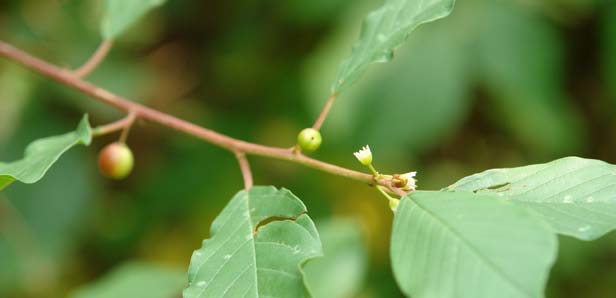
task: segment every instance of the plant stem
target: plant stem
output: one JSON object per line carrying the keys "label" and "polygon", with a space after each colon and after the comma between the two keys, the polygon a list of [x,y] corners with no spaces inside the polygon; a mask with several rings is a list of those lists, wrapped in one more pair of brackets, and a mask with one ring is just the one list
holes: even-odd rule
{"label": "plant stem", "polygon": [[82,78],[86,76],[94,70],[102,61],[106,56],[111,48],[112,44],[112,40],[103,40],[93,55],[79,68],[74,71],[74,75],[78,77]]}
{"label": "plant stem", "polygon": [[233,152],[239,152],[289,161],[331,174],[344,177],[369,184],[378,184],[391,188],[391,179],[375,179],[372,175],[348,169],[311,158],[287,148],[265,146],[236,139],[142,105],[129,100],[83,80],[69,71],[60,68],[18,49],[7,43],[0,41],[0,56],[16,61],[30,69],[50,78],[58,82],[80,91],[104,103],[121,110],[134,113],[135,117],[149,120],[196,137]]}
{"label": "plant stem", "polygon": [[121,143],[125,143],[129,133],[131,127],[136,118],[136,113],[132,111],[125,117],[127,120],[126,125],[123,127],[122,132],[120,136],[119,141]]}
{"label": "plant stem", "polygon": [[132,125],[132,123],[134,120],[134,114],[130,114],[125,117],[121,119],[111,123],[93,128],[92,133],[94,137],[96,137],[112,133],[117,131],[124,130],[128,126]]}
{"label": "plant stem", "polygon": [[251,189],[249,188],[252,188],[253,184],[252,172],[251,171],[250,166],[245,154],[241,152],[236,152],[235,154],[239,164],[240,169],[242,173],[243,178],[246,192],[247,191]]}
{"label": "plant stem", "polygon": [[334,102],[337,97],[337,94],[333,93],[328,99],[324,107],[313,125],[313,129],[317,130],[321,130],[320,129],[328,114]]}

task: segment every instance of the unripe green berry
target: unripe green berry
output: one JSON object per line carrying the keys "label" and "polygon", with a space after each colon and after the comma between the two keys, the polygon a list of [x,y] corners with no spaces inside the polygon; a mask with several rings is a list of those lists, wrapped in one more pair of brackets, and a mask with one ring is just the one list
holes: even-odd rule
{"label": "unripe green berry", "polygon": [[322,140],[321,134],[318,130],[311,128],[304,128],[298,135],[297,141],[301,149],[310,152],[317,150],[321,144]]}
{"label": "unripe green berry", "polygon": [[117,179],[122,179],[129,175],[132,170],[134,161],[133,155],[127,144],[116,142],[108,145],[102,149],[99,155],[99,167],[102,174],[108,178]]}

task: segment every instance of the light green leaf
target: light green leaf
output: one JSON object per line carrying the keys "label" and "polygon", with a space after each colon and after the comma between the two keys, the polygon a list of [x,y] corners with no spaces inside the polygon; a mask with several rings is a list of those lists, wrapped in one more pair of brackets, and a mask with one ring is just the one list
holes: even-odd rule
{"label": "light green leaf", "polygon": [[409,34],[421,24],[429,22],[445,17],[452,11],[455,0],[386,0],[385,4],[368,15],[363,22],[359,40],[355,43],[351,56],[340,65],[335,82],[332,87],[332,93],[339,93],[358,79],[367,69],[370,64],[376,62],[386,62],[392,59],[394,49],[402,44],[407,38]]}
{"label": "light green leaf", "polygon": [[367,264],[367,256],[362,241],[362,237],[359,223],[351,219],[337,218],[321,222],[317,222],[317,226],[323,247],[323,257],[313,259],[307,262],[304,268],[304,280],[313,298],[344,298],[353,297],[361,287],[366,276]]}
{"label": "light green leaf", "polygon": [[101,33],[105,39],[112,39],[116,37],[133,24],[150,10],[163,4],[166,0],[106,0],[105,5],[105,14],[101,26]]}
{"label": "light green leaf", "polygon": [[184,298],[205,297],[307,297],[308,294],[304,286],[301,267],[305,261],[321,255],[322,251],[318,233],[303,203],[288,190],[262,186],[252,187],[249,192],[241,191],[233,198],[213,222],[211,230],[211,238],[204,241],[201,249],[195,251],[192,256],[189,271],[189,287],[184,290]]}
{"label": "light green leaf", "polygon": [[556,258],[557,238],[544,223],[524,208],[511,203],[500,200],[493,196],[450,192],[415,192],[401,200],[395,215],[391,243],[391,261],[395,277],[403,292],[408,296],[417,298],[432,297],[480,298],[507,297],[542,297],[550,268]]}
{"label": "light green leaf", "polygon": [[597,160],[585,159],[574,157],[567,157],[547,163],[507,169],[493,169],[466,177],[446,188],[447,190],[480,193],[489,193],[522,205],[528,206],[543,216],[556,232],[586,240],[595,239],[616,228],[616,166]]}
{"label": "light green leaf", "polygon": [[70,298],[133,298],[137,297],[160,298],[173,298],[178,297],[185,285],[185,273],[178,269],[145,263],[131,262],[120,266],[100,279],[91,284],[81,287],[71,294]]}
{"label": "light green leaf", "polygon": [[92,137],[90,125],[86,114],[79,124],[76,130],[62,135],[44,138],[34,141],[26,148],[24,158],[20,160],[8,163],[0,163],[0,190],[1,190],[16,180],[29,184],[34,183],[41,179],[47,171],[59,158],[64,153],[73,146],[80,144],[89,145]]}

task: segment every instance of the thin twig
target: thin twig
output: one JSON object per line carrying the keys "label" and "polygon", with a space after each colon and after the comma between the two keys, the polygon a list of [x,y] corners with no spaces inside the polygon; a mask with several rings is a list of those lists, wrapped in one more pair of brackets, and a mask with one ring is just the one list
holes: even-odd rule
{"label": "thin twig", "polygon": [[238,161],[241,172],[243,177],[245,188],[246,191],[250,190],[251,187],[252,189],[253,183],[252,173],[250,167],[250,166],[245,154],[241,152],[236,152],[235,154]]}
{"label": "thin twig", "polygon": [[120,137],[119,140],[120,143],[125,143],[129,133],[130,129],[136,118],[136,113],[132,111],[127,115],[127,122],[123,129]]}
{"label": "thin twig", "polygon": [[80,67],[73,72],[75,76],[82,78],[86,76],[94,70],[102,61],[106,56],[111,48],[112,44],[112,40],[103,40],[93,55]]}
{"label": "thin twig", "polygon": [[134,113],[129,113],[126,117],[111,123],[97,127],[92,130],[92,135],[95,137],[101,136],[122,130],[125,130],[126,126],[131,126],[135,119]]}
{"label": "thin twig", "polygon": [[337,94],[333,93],[328,99],[324,107],[313,125],[313,128],[319,131],[328,114],[334,102],[337,97]]}
{"label": "thin twig", "polygon": [[16,61],[29,68],[58,82],[87,94],[104,103],[121,110],[134,112],[136,117],[149,120],[196,137],[233,152],[243,152],[247,154],[255,155],[290,161],[296,163],[328,173],[366,183],[371,185],[376,184],[387,186],[389,182],[388,178],[375,180],[372,175],[352,170],[307,157],[300,153],[295,153],[287,148],[273,147],[242,141],[200,126],[131,101],[83,80],[72,73],[57,67],[18,49],[0,40],[0,56]]}

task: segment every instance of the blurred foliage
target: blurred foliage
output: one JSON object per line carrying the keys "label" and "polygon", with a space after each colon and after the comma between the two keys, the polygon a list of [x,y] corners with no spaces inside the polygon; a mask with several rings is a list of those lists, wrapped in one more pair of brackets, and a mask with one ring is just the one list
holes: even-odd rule
{"label": "blurred foliage", "polygon": [[186,285],[184,270],[180,268],[172,268],[152,265],[145,263],[131,262],[120,265],[115,269],[93,284],[84,286],[71,293],[71,298],[127,298],[138,297],[161,298],[172,298],[177,297],[177,293],[183,289]]}
{"label": "blurred foliage", "polygon": [[[488,168],[518,166],[573,155],[616,162],[616,7],[610,0],[460,0],[450,17],[419,29],[398,51],[391,63],[374,66],[337,101],[323,128],[323,144],[314,157],[361,170],[351,153],[369,143],[375,155],[375,164],[382,172],[418,171],[420,189],[439,189],[465,175]],[[311,124],[326,99],[339,62],[349,54],[366,12],[382,4],[376,0],[298,0],[261,3],[248,1],[170,1],[147,15],[117,39],[107,60],[87,79],[139,102],[242,139],[279,146],[291,146],[298,131]],[[96,151],[116,138],[112,136],[94,140],[93,146],[68,152],[40,183],[30,186],[14,184],[0,194],[0,297],[64,297],[76,287],[93,281],[129,259],[187,268],[191,254],[208,235],[211,221],[235,192],[243,187],[234,157],[222,150],[154,124],[137,123],[128,141],[136,156],[135,172],[123,182],[106,181],[96,173]],[[388,263],[391,213],[380,195],[366,186],[280,161],[251,158],[256,183],[287,187],[305,202],[312,218],[352,216],[360,221],[369,259],[367,280],[357,297],[400,297]],[[68,88],[35,75],[10,62],[0,60],[0,160],[16,160],[31,140],[72,130],[83,113],[89,112],[93,126],[117,119],[121,114]],[[87,59],[100,43],[99,22],[103,15],[103,1],[57,1],[13,0],[0,2],[0,38],[61,66],[76,68]],[[548,297],[615,297],[616,240],[613,233],[590,244],[561,237],[561,253],[550,278]],[[27,286],[34,279],[38,287]]]}
{"label": "blurred foliage", "polygon": [[323,256],[310,261],[304,267],[304,281],[310,291],[311,297],[318,298],[341,298],[352,297],[363,288],[363,284],[365,280],[367,260],[361,233],[359,226],[355,220],[347,218],[332,218],[315,223],[323,246]]}

